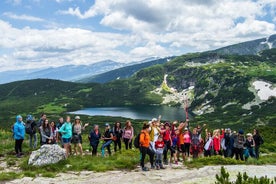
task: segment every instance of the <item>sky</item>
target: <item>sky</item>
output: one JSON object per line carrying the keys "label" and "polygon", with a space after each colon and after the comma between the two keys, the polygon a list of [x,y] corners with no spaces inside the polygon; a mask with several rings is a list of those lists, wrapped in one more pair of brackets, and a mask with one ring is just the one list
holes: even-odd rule
{"label": "sky", "polygon": [[151,57],[179,56],[186,53],[206,51],[241,42],[266,37],[276,33],[276,0],[147,0],[21,0],[0,0],[0,71],[49,67],[54,67],[72,64],[76,65],[93,63],[105,60],[111,60],[124,63],[142,60]]}

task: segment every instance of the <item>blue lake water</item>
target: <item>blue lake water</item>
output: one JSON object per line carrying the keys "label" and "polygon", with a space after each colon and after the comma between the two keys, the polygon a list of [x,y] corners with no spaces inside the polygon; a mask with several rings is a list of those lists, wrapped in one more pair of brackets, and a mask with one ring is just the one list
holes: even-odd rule
{"label": "blue lake water", "polygon": [[139,106],[137,107],[103,107],[87,108],[73,112],[70,112],[70,114],[88,115],[91,116],[103,116],[122,117],[136,119],[151,120],[152,118],[156,118],[160,115],[162,115],[162,120],[171,120],[169,121],[178,120],[185,120],[185,113],[184,109],[179,107],[157,106]]}

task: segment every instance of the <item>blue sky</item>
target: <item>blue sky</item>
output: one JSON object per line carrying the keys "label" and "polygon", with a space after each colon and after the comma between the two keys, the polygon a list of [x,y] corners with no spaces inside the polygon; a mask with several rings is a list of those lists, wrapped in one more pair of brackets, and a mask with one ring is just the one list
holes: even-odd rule
{"label": "blue sky", "polygon": [[0,71],[20,69],[27,69],[52,66],[60,66],[70,64],[89,64],[108,59],[120,62],[129,62],[142,60],[146,58],[156,56],[161,57],[215,49],[221,47],[241,42],[269,36],[276,33],[276,0],[194,0],[112,0],[9,0],[0,0]]}

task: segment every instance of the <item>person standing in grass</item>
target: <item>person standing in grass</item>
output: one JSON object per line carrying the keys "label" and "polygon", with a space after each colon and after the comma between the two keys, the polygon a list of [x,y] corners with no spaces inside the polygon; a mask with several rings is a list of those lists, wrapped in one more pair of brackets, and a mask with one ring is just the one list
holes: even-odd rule
{"label": "person standing in grass", "polygon": [[111,157],[111,151],[110,146],[113,141],[113,133],[110,129],[110,126],[107,122],[105,125],[105,131],[103,137],[102,135],[102,140],[104,140],[104,144],[102,145],[101,150],[102,157],[106,156],[105,155],[105,148],[107,148],[108,152],[108,153]]}
{"label": "person standing in grass", "polygon": [[49,120],[47,119],[45,119],[40,128],[41,138],[42,136],[41,145],[47,144],[51,144],[53,139],[53,133],[49,123]]}
{"label": "person standing in grass", "polygon": [[259,150],[260,146],[264,143],[263,139],[259,132],[259,130],[255,129],[254,128],[253,137],[253,138],[255,142],[255,151],[256,157],[258,160],[259,156]]}
{"label": "person standing in grass", "polygon": [[132,149],[132,141],[134,134],[134,129],[131,124],[131,121],[129,120],[127,120],[125,126],[123,130],[123,135],[122,135],[125,146],[125,148],[126,150],[131,149]]}
{"label": "person standing in grass", "polygon": [[90,144],[92,148],[92,156],[96,156],[97,155],[97,151],[101,136],[101,133],[99,131],[99,127],[98,125],[94,125],[94,129],[90,132],[89,137]]}
{"label": "person standing in grass", "polygon": [[120,153],[121,151],[121,142],[123,131],[121,127],[121,123],[120,122],[116,122],[114,125],[113,129],[113,133],[114,137],[113,136],[114,144],[114,152],[118,151],[117,150],[117,146],[118,146]]}
{"label": "person standing in grass", "polygon": [[42,113],[40,118],[37,124],[38,131],[40,138],[40,145],[42,145],[42,136],[40,130],[41,130],[40,127],[41,127],[43,122],[45,121],[47,117],[45,113]]}
{"label": "person standing in grass", "polygon": [[86,123],[83,127],[80,121],[80,117],[78,116],[76,116],[75,119],[75,121],[73,125],[72,126],[73,134],[72,138],[72,142],[74,145],[74,150],[77,156],[78,154],[78,148],[80,152],[80,155],[83,155],[82,140],[82,134],[81,136],[82,130],[86,130],[85,129],[88,125],[88,123]]}
{"label": "person standing in grass", "polygon": [[[57,123],[57,129],[59,130],[62,126],[64,122],[64,121],[63,117],[60,117]],[[57,134],[57,141],[60,141],[60,143],[63,149],[64,146],[63,143],[62,139],[63,141],[62,136],[62,135],[59,131]]]}
{"label": "person standing in grass", "polygon": [[58,132],[60,132],[62,134],[63,144],[64,142],[64,147],[66,151],[66,157],[68,157],[70,152],[71,146],[70,144],[72,135],[72,125],[70,121],[71,121],[70,115],[66,117],[66,122],[62,125]]}
{"label": "person standing in grass", "polygon": [[26,127],[29,127],[30,128],[29,132],[26,131],[27,134],[29,134],[29,144],[30,148],[36,149],[37,145],[37,137],[36,132],[37,126],[35,121],[32,115],[27,115],[26,122]]}
{"label": "person standing in grass", "polygon": [[243,153],[245,141],[244,132],[243,130],[239,130],[238,134],[236,135],[234,135],[234,143],[233,147],[236,160],[237,160],[241,159],[243,162],[244,158]]}
{"label": "person standing in grass", "polygon": [[256,158],[255,152],[254,147],[255,149],[255,142],[253,138],[253,135],[251,133],[247,133],[249,134],[246,134],[246,138],[247,137],[244,145],[246,149],[245,150],[244,157],[245,155],[245,157],[246,162],[249,156],[255,158]]}
{"label": "person standing in grass", "polygon": [[52,138],[52,144],[56,144],[57,142],[58,134],[58,130],[56,126],[54,121],[51,121],[50,125],[53,137],[52,135],[53,140]]}
{"label": "person standing in grass", "polygon": [[149,131],[150,125],[146,124],[148,123],[146,121],[143,126],[143,128],[140,134],[139,142],[140,144],[140,151],[142,156],[141,157],[140,164],[143,171],[149,171],[149,170],[146,166],[145,168],[144,162],[146,154],[148,154],[150,158],[151,169],[154,169],[153,161],[154,157],[154,152],[149,148],[150,146],[150,136]]}
{"label": "person standing in grass", "polygon": [[13,127],[14,136],[15,142],[15,148],[16,156],[19,158],[23,155],[22,150],[22,144],[24,140],[25,132],[25,128],[23,120],[22,122],[22,117],[23,116],[19,115],[16,117],[16,121]]}
{"label": "person standing in grass", "polygon": [[198,158],[200,151],[200,134],[198,134],[197,128],[194,128],[191,136],[191,152],[193,156],[193,160],[194,159]]}

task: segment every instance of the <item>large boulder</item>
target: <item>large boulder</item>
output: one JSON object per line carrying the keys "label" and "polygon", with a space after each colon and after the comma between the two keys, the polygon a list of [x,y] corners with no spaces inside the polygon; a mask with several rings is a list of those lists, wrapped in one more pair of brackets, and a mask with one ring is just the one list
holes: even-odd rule
{"label": "large boulder", "polygon": [[30,156],[28,163],[29,165],[40,166],[44,165],[53,164],[65,159],[66,159],[66,153],[65,149],[61,148],[60,146],[55,144],[51,145],[50,144],[46,144],[42,146],[41,147],[39,150],[33,151],[31,155]]}

